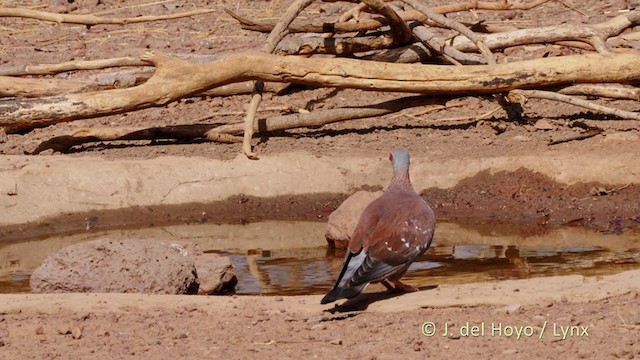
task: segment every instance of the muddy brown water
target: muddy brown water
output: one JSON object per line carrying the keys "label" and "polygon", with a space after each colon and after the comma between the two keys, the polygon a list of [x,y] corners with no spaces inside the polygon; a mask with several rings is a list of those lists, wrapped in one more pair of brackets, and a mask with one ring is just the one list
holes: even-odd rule
{"label": "muddy brown water", "polygon": [[[217,225],[213,224],[179,225],[138,229],[83,233],[28,240],[0,245],[0,293],[29,292],[29,276],[47,255],[71,244],[106,237],[114,239],[143,238],[173,242],[196,241],[203,251],[230,255],[239,279],[237,294],[289,295],[320,294],[331,288],[342,265],[344,251],[329,247],[324,239],[325,223],[300,221],[267,221],[241,225]],[[578,227],[547,228],[530,226],[509,227],[486,224],[469,225],[450,222],[439,222],[431,249],[413,264],[405,278],[409,283],[421,287],[447,284],[573,274],[589,276],[609,274],[629,269],[640,268],[640,231],[632,229],[619,234],[605,233]]]}

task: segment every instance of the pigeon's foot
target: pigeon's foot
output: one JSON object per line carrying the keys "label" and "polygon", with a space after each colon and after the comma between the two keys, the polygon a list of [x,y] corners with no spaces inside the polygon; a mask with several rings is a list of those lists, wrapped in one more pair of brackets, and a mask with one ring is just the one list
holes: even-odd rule
{"label": "pigeon's foot", "polygon": [[392,292],[392,293],[397,291],[397,289],[392,286],[387,280],[383,280],[382,282],[381,280],[381,284],[384,285],[387,290],[387,291]]}
{"label": "pigeon's foot", "polygon": [[395,287],[398,291],[409,292],[415,292],[419,290],[418,288],[411,285],[405,284],[401,282],[398,280],[391,280]]}

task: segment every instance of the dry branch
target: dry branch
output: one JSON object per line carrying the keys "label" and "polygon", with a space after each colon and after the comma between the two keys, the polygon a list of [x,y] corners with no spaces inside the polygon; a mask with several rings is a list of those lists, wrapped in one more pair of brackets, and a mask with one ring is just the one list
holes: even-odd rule
{"label": "dry branch", "polygon": [[425,15],[431,20],[441,25],[458,32],[466,37],[473,42],[490,65],[496,64],[495,58],[489,49],[479,37],[478,35],[460,23],[444,16],[434,11],[430,8],[417,0],[400,0],[409,5]]}
{"label": "dry branch", "polygon": [[[287,28],[300,12],[310,5],[313,0],[297,0],[292,3],[275,26],[268,38],[262,50],[270,54],[274,52],[278,44],[288,33]],[[257,159],[257,155],[252,152],[250,142],[253,135],[253,125],[255,121],[257,110],[262,99],[262,94],[265,83],[261,80],[257,80],[254,86],[252,95],[248,110],[245,119],[243,142],[243,151],[246,156],[251,159]]]}
{"label": "dry branch", "polygon": [[[550,43],[562,41],[575,40],[585,41],[595,48],[599,44],[608,38],[619,34],[626,29],[636,24],[640,21],[640,10],[635,10],[623,14],[604,22],[592,25],[583,24],[577,25],[571,24],[567,24],[537,28],[525,29],[484,35],[479,33],[478,37],[491,49],[496,49],[528,44],[541,43]],[[465,37],[456,37],[449,43],[458,50],[467,52],[472,51],[477,51],[475,45]]]}
{"label": "dry branch", "polygon": [[166,55],[147,53],[140,58],[156,65],[156,73],[147,82],[136,87],[34,99],[10,99],[0,100],[0,126],[10,130],[38,127],[64,121],[126,112],[161,105],[226,84],[250,80],[299,83],[304,85],[359,89],[375,91],[390,91],[442,95],[473,95],[504,92],[520,88],[539,88],[582,83],[627,83],[640,81],[640,57],[630,54],[618,54],[608,55],[592,54],[538,59],[498,65],[448,66],[439,65],[379,63],[350,59],[307,58],[291,56],[284,57],[262,53],[248,52],[229,56],[218,61],[202,64],[197,64]]}
{"label": "dry branch", "polygon": [[181,18],[211,13],[220,11],[217,9],[201,9],[187,12],[164,15],[156,16],[142,16],[130,18],[106,18],[100,17],[90,14],[61,14],[21,8],[0,8],[0,17],[14,17],[27,18],[60,23],[69,23],[86,25],[111,24],[117,24],[122,25],[127,24],[156,21]]}
{"label": "dry branch", "polygon": [[116,67],[139,66],[148,66],[150,65],[136,57],[122,57],[120,58],[102,59],[98,60],[84,61],[72,61],[55,64],[46,64],[19,66],[0,68],[0,76],[13,76],[36,75],[50,75],[68,71],[85,70],[92,70]]}
{"label": "dry branch", "polygon": [[93,129],[81,129],[74,131],[68,135],[58,136],[43,142],[33,151],[33,154],[38,154],[47,150],[52,150],[55,152],[66,152],[73,146],[87,143],[103,141],[140,140],[181,139],[192,139],[203,138],[206,132],[216,126],[215,124],[203,124],[201,125],[185,125],[145,128],[115,128]]}
{"label": "dry branch", "polygon": [[[534,98],[552,100],[566,103],[592,110],[601,113],[613,115],[622,119],[635,120],[640,120],[640,113],[622,110],[601,105],[585,100],[566,95],[556,93],[547,91],[535,90],[516,90],[511,92],[510,97],[515,100],[522,96],[525,102],[527,98]],[[518,101],[522,103],[522,98]]]}
{"label": "dry branch", "polygon": [[[333,23],[325,22],[310,23],[305,20],[300,20],[292,23],[289,27],[289,32],[318,33],[334,33],[355,32],[378,29],[378,28],[389,25],[385,18],[381,17],[373,19],[361,19],[357,22],[337,22]],[[527,10],[543,4],[550,0],[537,0],[526,3],[522,2],[494,1],[490,2],[486,1],[476,1],[472,0],[465,2],[432,7],[431,10],[436,13],[443,14],[454,12],[465,11],[474,9],[481,10]],[[243,29],[264,32],[270,32],[276,24],[272,21],[258,21],[249,19],[225,9],[226,12],[240,23]],[[405,22],[416,21],[427,23],[431,26],[434,23],[429,22],[426,16],[418,11],[413,11],[400,12],[398,14]]]}
{"label": "dry branch", "polygon": [[[489,34],[475,34],[475,38],[482,41],[490,50],[522,45],[545,43],[557,43],[558,45],[576,47],[588,50],[597,50],[602,53],[609,52],[605,43],[606,39],[617,35],[626,29],[640,22],[640,10],[635,10],[618,16],[605,22],[592,25],[579,25],[567,24],[538,28],[523,29]],[[393,39],[388,35],[379,39],[375,37],[337,38],[333,40],[318,38],[293,39],[289,45],[279,49],[278,53],[295,54],[349,54],[373,50],[391,48]],[[452,39],[437,37],[426,27],[413,24],[412,28],[413,34],[429,47],[463,64],[472,64],[485,63],[475,56],[464,52],[474,52],[478,50],[477,46],[465,36],[459,36]],[[394,56],[400,56],[394,52],[402,53],[402,49],[392,49]]]}
{"label": "dry branch", "polygon": [[628,85],[614,84],[579,84],[577,85],[570,86],[560,89],[558,92],[565,95],[580,95],[601,97],[619,99],[623,99],[640,101],[640,88]]}
{"label": "dry branch", "polygon": [[60,94],[76,92],[85,90],[92,85],[88,82],[57,79],[43,79],[17,78],[4,76],[0,76],[0,97],[13,97],[17,96],[27,98],[49,96],[56,94]]}
{"label": "dry branch", "polygon": [[451,46],[446,45],[444,41],[434,36],[427,27],[421,25],[413,26],[413,33],[417,39],[421,41],[427,47],[443,55],[452,63],[456,65],[465,64],[478,64],[487,63],[486,59],[473,54],[467,54],[460,51]]}
{"label": "dry branch", "polygon": [[[242,134],[244,130],[243,123],[224,125],[214,124],[186,125],[143,128],[117,128],[95,129],[79,129],[67,135],[55,137],[41,143],[33,154],[37,154],[50,149],[59,152],[65,152],[74,146],[87,143],[103,141],[176,139],[191,139],[206,138],[211,141],[228,142],[243,142],[234,136]],[[316,112],[284,115],[258,119],[254,128],[255,133],[263,134],[271,132],[304,127],[317,127],[337,122],[380,116],[419,106],[432,105],[441,105],[447,102],[451,98],[439,97],[411,96],[371,105],[350,107],[315,111]]]}
{"label": "dry branch", "polygon": [[349,55],[360,52],[365,52],[373,50],[386,49],[396,46],[392,35],[388,32],[377,35],[353,37],[326,38],[322,37],[296,38],[283,42],[275,52],[277,54],[299,55],[322,54]]}
{"label": "dry branch", "polygon": [[433,57],[434,56],[433,52],[421,43],[415,43],[410,45],[398,48],[390,49],[359,57],[359,59],[374,61],[400,63],[413,63],[425,61]]}
{"label": "dry branch", "polygon": [[394,40],[394,45],[399,46],[409,43],[412,39],[412,33],[404,20],[389,6],[382,0],[361,0],[372,9],[386,18],[391,30],[391,33]]}

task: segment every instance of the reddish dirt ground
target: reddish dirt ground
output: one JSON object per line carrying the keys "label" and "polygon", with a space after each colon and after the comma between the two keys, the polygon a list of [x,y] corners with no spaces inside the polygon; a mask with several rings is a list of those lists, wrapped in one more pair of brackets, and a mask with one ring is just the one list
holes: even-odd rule
{"label": "reddish dirt ground", "polygon": [[[465,356],[504,358],[640,358],[638,293],[587,302],[552,302],[530,306],[509,315],[494,306],[435,308],[387,313],[365,312],[339,320],[323,321],[318,313],[312,317],[288,313],[286,309],[249,307],[209,314],[193,307],[178,311],[155,308],[130,310],[126,307],[102,313],[3,313],[0,308],[0,358],[207,358],[254,358],[262,354],[279,358],[332,357],[379,359],[394,358],[449,358]],[[443,159],[527,155],[545,152],[613,154],[638,144],[640,133],[636,122],[614,120],[571,106],[548,101],[530,101],[526,106],[522,123],[510,122],[502,109],[482,121],[476,118],[497,106],[490,98],[463,98],[447,103],[464,105],[417,116],[424,108],[408,109],[397,115],[332,124],[321,128],[285,131],[255,140],[255,151],[262,154],[277,154],[294,150],[323,155],[341,154],[347,151],[355,156],[383,153],[399,143],[413,152],[434,151]],[[0,67],[138,55],[147,49],[176,54],[220,54],[260,48],[267,35],[242,30],[221,8],[228,7],[256,19],[275,19],[289,1],[222,1],[162,2],[143,7],[143,1],[31,1],[32,6],[51,12],[86,13],[118,17],[161,14],[214,6],[222,10],[210,15],[122,26],[57,24],[18,18],[0,18]],[[512,173],[484,174],[465,180],[452,189],[427,189],[422,192],[440,216],[487,221],[498,221],[593,225],[614,233],[639,223],[640,186],[585,184],[566,186],[524,169]],[[85,127],[166,125],[241,122],[248,95],[221,98],[187,99],[159,108],[60,124],[20,134],[0,135],[0,155],[24,155],[33,152],[40,142]],[[136,217],[125,211],[99,213],[108,227],[127,219],[133,224],[190,221],[248,221],[267,218],[308,219],[326,215],[342,201],[345,195],[330,194],[310,198],[262,199],[234,199],[216,204],[179,206]],[[568,23],[598,23],[633,5],[631,1],[591,1],[574,2],[579,12],[555,0],[529,11],[477,12],[480,19],[523,27]],[[237,155],[240,146],[196,141],[139,141],[89,144],[72,148],[70,156],[96,155],[105,158],[151,158],[164,155],[201,156],[229,160]],[[563,341],[553,337],[517,339],[505,336],[460,338],[424,337],[419,330],[425,320],[458,328],[465,323],[496,323],[540,327],[544,321],[589,327],[588,336],[572,336]],[[289,106],[312,110],[377,103],[396,98],[402,94],[364,92],[359,90],[299,89],[285,96],[265,95],[262,109]],[[335,19],[353,4],[316,2],[302,16]],[[548,146],[549,139],[582,131],[585,126],[597,126],[605,132],[590,139]],[[632,111],[639,110],[638,102],[597,100],[597,102]],[[191,217],[202,208],[222,210],[217,219]],[[41,233],[74,231],[73,225],[39,229]],[[280,211],[265,216],[263,208],[278,204]],[[539,119],[551,122],[550,130],[534,126]],[[460,20],[474,20],[470,13],[449,15]],[[212,114],[235,111],[239,113],[197,120]],[[88,73],[72,73],[58,76],[79,79]],[[17,229],[3,229],[1,234],[11,238]],[[96,214],[75,214],[79,220]],[[38,156],[59,156],[48,151]],[[448,1],[431,1],[432,6]],[[539,46],[537,53],[549,50]],[[263,115],[276,113],[265,109]]]}

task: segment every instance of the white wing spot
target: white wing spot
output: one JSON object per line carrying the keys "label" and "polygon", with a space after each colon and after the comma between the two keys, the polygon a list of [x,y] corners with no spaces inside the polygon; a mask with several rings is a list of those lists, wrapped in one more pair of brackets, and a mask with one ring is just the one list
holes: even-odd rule
{"label": "white wing spot", "polygon": [[406,243],[406,239],[403,237],[401,237],[401,242]]}
{"label": "white wing spot", "polygon": [[409,248],[410,244],[409,246],[409,243],[405,243],[404,246],[407,248]]}
{"label": "white wing spot", "polygon": [[420,246],[416,246],[416,250],[420,251],[418,250],[420,250]]}
{"label": "white wing spot", "polygon": [[385,248],[389,251],[392,251],[392,248],[389,246],[388,246]]}

